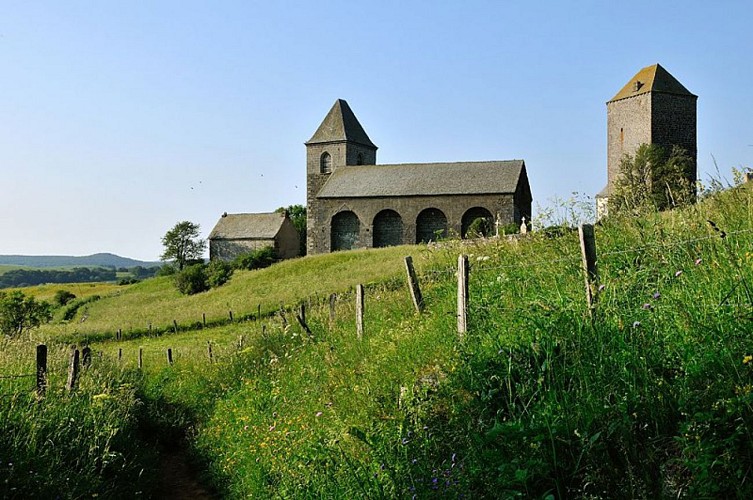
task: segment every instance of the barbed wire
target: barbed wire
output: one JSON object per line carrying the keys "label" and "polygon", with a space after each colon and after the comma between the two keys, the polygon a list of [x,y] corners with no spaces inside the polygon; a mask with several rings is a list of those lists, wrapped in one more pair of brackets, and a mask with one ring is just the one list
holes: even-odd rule
{"label": "barbed wire", "polygon": [[0,379],[15,379],[31,377],[35,377],[37,373],[31,373],[33,374],[29,374],[9,375],[0,375]]}

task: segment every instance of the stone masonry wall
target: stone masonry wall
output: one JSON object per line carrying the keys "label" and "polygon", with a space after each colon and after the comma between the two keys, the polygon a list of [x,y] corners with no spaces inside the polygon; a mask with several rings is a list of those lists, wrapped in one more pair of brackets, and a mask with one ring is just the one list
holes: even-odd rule
{"label": "stone masonry wall", "polygon": [[[352,211],[357,215],[360,222],[360,228],[356,248],[369,248],[373,246],[373,222],[378,213],[386,209],[395,211],[401,216],[403,224],[403,244],[416,244],[416,219],[421,211],[428,208],[435,208],[441,210],[447,218],[450,235],[460,236],[463,213],[474,207],[484,207],[494,216],[499,215],[501,224],[520,223],[519,217],[514,208],[513,195],[454,195],[452,196],[424,196],[389,198],[320,199],[314,204],[315,210],[309,209],[310,218],[319,221],[317,225],[309,226],[309,252],[313,254],[330,252],[331,238],[330,221],[335,214],[342,211]],[[530,206],[527,210],[530,217]]]}
{"label": "stone masonry wall", "polygon": [[619,175],[621,161],[625,154],[633,155],[639,146],[644,143],[651,143],[651,113],[652,115],[650,92],[612,102],[607,103],[607,163],[608,185],[611,187]]}

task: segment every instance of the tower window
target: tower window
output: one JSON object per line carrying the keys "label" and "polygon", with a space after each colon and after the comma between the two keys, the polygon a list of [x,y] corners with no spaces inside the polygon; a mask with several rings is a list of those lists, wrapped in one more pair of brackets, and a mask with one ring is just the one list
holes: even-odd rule
{"label": "tower window", "polygon": [[332,161],[331,156],[328,152],[324,152],[320,159],[320,173],[331,173],[332,169]]}
{"label": "tower window", "polygon": [[364,164],[363,155],[362,153],[358,153],[357,158],[357,165],[362,165]]}

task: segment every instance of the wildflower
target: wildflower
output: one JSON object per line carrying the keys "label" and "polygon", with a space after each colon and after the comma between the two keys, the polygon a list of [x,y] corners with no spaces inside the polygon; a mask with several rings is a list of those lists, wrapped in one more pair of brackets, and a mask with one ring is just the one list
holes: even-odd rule
{"label": "wildflower", "polygon": [[401,444],[404,445],[408,444],[409,443],[409,439],[405,438],[404,437],[401,441]]}
{"label": "wildflower", "polygon": [[111,399],[111,396],[105,393],[103,393],[95,395],[91,398],[95,401],[99,401]]}
{"label": "wildflower", "polygon": [[320,417],[323,413],[322,411],[318,411],[315,415],[315,417]]}
{"label": "wildflower", "polygon": [[451,457],[451,461],[454,463],[456,460],[456,453],[453,453]]}
{"label": "wildflower", "polygon": [[701,258],[697,258],[695,261],[695,265],[697,266],[701,264],[702,263],[702,259]]}
{"label": "wildflower", "polygon": [[634,322],[633,322],[632,326],[633,328],[637,328],[637,327],[641,326],[641,325],[640,321],[636,321]]}
{"label": "wildflower", "polygon": [[413,465],[417,464],[418,460],[414,458],[414,460],[413,458],[411,462]]}
{"label": "wildflower", "polygon": [[243,429],[246,430],[248,430],[249,426],[248,425],[244,425]]}
{"label": "wildflower", "polygon": [[743,364],[747,364],[753,361],[753,356],[751,355],[745,355],[743,359]]}
{"label": "wildflower", "polygon": [[599,292],[603,291],[606,287],[606,285],[602,284],[600,286],[599,284],[598,290]]}
{"label": "wildflower", "polygon": [[655,292],[652,297],[654,298],[652,299],[656,299],[655,300],[660,298],[661,296],[662,295],[658,292]]}
{"label": "wildflower", "polygon": [[644,303],[642,307],[645,310],[651,310],[652,308],[651,304],[649,303]]}
{"label": "wildflower", "polygon": [[679,270],[675,272],[674,276],[677,277],[678,277],[683,274],[683,271],[681,270]]}

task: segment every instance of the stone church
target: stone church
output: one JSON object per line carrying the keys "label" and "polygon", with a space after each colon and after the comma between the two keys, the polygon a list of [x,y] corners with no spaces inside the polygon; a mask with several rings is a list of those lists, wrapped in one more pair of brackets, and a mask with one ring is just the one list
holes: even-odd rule
{"label": "stone church", "polygon": [[477,219],[484,219],[488,226],[513,224],[520,225],[523,218],[530,221],[532,196],[523,160],[410,164],[377,164],[377,146],[371,141],[345,100],[337,100],[310,140],[305,143],[307,152],[307,253],[314,254],[343,250],[429,242],[450,235],[465,237],[471,224]]}
{"label": "stone church", "polygon": [[620,171],[620,162],[627,155],[633,155],[641,144],[656,144],[670,149],[674,145],[682,147],[693,160],[693,168],[688,177],[688,181],[695,182],[697,174],[696,162],[697,158],[697,125],[696,106],[697,96],[689,91],[659,63],[642,69],[625,84],[622,88],[607,104],[607,186],[596,196],[598,217],[606,215],[608,200]]}

